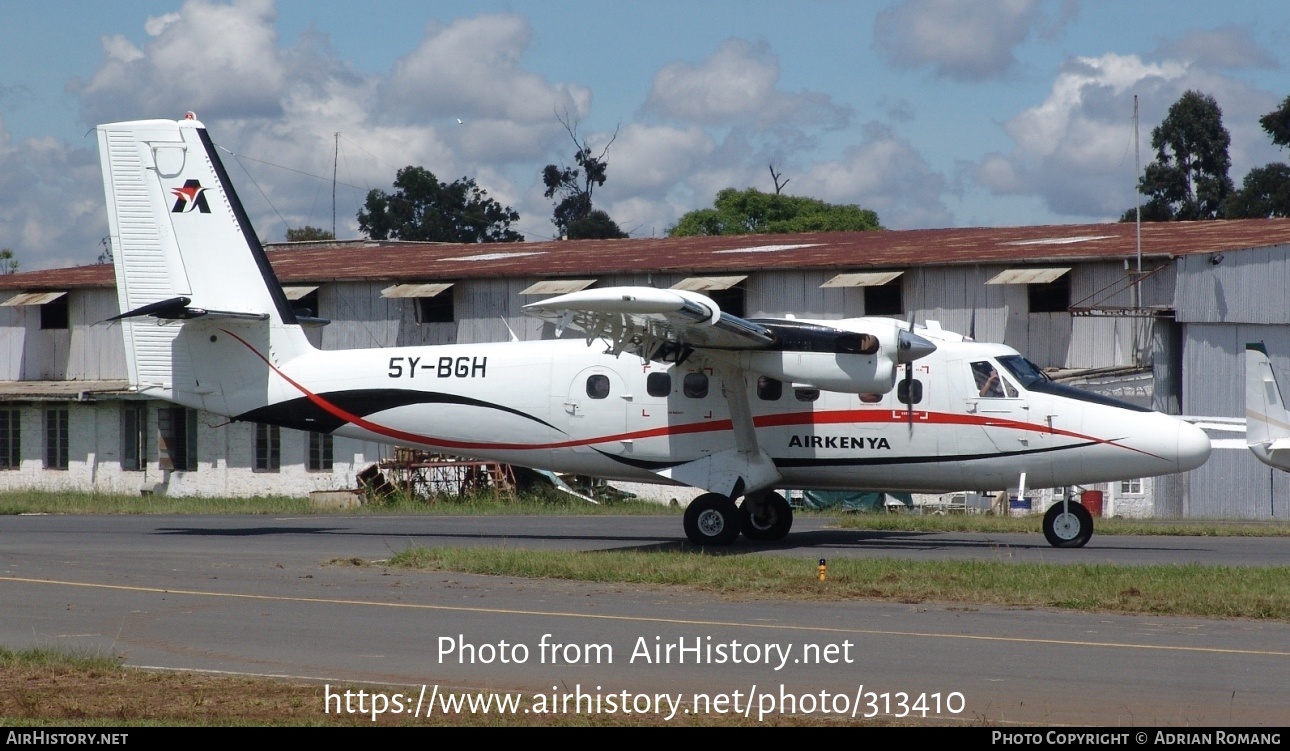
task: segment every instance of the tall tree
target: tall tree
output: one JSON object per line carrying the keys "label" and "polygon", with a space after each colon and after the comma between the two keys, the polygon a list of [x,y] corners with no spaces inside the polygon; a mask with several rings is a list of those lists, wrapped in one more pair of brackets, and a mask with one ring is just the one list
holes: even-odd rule
{"label": "tall tree", "polygon": [[[1165,119],[1152,133],[1152,146],[1156,151],[1156,160],[1147,167],[1137,189],[1149,199],[1143,207],[1142,218],[1149,221],[1216,219],[1221,216],[1224,199],[1234,190],[1228,173],[1230,166],[1229,148],[1231,136],[1223,125],[1221,110],[1213,97],[1196,91],[1187,91],[1169,110]],[[1131,209],[1122,217],[1122,221],[1132,221],[1135,212]]]}
{"label": "tall tree", "polygon": [[548,163],[543,171],[544,197],[556,200],[552,220],[561,234],[573,239],[627,238],[627,234],[623,232],[607,213],[593,209],[592,196],[595,188],[604,185],[607,175],[607,152],[617,136],[617,130],[597,156],[584,139],[580,139],[577,133],[577,122],[570,119],[567,114],[558,118],[572,139],[576,150],[574,160],[576,167]]}
{"label": "tall tree", "polygon": [[[1245,177],[1241,188],[1228,197],[1223,206],[1224,218],[1265,218],[1290,216],[1290,165],[1274,162],[1252,170]],[[1260,123],[1275,145],[1281,147],[1290,146],[1290,97],[1286,97],[1278,109],[1260,118]]]}
{"label": "tall tree", "polygon": [[18,269],[20,264],[13,250],[9,248],[0,249],[0,273],[5,275],[15,273]]}
{"label": "tall tree", "polygon": [[518,213],[493,199],[471,179],[464,177],[451,183],[443,183],[431,172],[419,166],[409,166],[398,170],[391,195],[376,189],[369,192],[364,207],[358,214],[359,227],[369,238],[465,243],[520,242],[524,237],[509,226],[520,219]]}
{"label": "tall tree", "polygon": [[681,217],[667,232],[669,236],[724,235],[878,230],[882,228],[875,212],[853,204],[831,204],[812,198],[765,193],[750,187],[743,191],[727,188],[717,194],[713,208],[691,211]]}
{"label": "tall tree", "polygon": [[1271,112],[1260,118],[1260,124],[1272,139],[1273,143],[1281,147],[1290,146],[1290,96],[1287,96],[1278,109]]}
{"label": "tall tree", "polygon": [[308,225],[298,228],[289,228],[286,232],[286,241],[291,242],[327,241],[336,239],[334,234],[330,231]]}

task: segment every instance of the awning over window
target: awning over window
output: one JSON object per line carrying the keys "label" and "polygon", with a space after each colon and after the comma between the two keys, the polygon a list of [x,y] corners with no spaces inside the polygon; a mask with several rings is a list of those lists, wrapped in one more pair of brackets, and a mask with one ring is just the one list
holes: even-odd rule
{"label": "awning over window", "polygon": [[395,285],[382,289],[381,296],[385,298],[432,298],[452,287],[454,283],[426,283],[424,284],[405,284]]}
{"label": "awning over window", "polygon": [[1069,267],[1064,268],[1025,268],[1009,269],[1001,272],[985,283],[990,285],[1003,284],[1040,284],[1051,283],[1070,271]]}
{"label": "awning over window", "polygon": [[884,272],[845,273],[839,274],[822,284],[820,288],[860,287],[881,286],[889,283],[902,275],[904,271],[890,271]]}
{"label": "awning over window", "polygon": [[694,277],[686,279],[672,286],[671,289],[702,292],[707,291],[722,290],[730,288],[747,278],[747,274],[740,276],[710,277]]}
{"label": "awning over window", "polygon": [[284,286],[283,290],[288,300],[299,300],[303,298],[318,289],[317,285],[313,286]]}
{"label": "awning over window", "polygon": [[0,304],[0,306],[28,306],[43,305],[59,299],[66,295],[66,291],[48,291],[44,292],[22,292],[12,296]]}
{"label": "awning over window", "polygon": [[538,282],[521,291],[519,295],[534,295],[565,294],[583,290],[595,283],[596,279],[558,279]]}

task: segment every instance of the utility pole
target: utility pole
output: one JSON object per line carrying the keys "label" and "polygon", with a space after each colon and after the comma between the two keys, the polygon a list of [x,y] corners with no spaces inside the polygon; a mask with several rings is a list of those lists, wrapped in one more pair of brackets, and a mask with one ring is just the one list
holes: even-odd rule
{"label": "utility pole", "polygon": [[334,136],[333,184],[332,187],[332,224],[331,228],[333,240],[337,238],[336,231],[336,195],[337,175],[338,153],[339,139],[340,133],[335,131]]}

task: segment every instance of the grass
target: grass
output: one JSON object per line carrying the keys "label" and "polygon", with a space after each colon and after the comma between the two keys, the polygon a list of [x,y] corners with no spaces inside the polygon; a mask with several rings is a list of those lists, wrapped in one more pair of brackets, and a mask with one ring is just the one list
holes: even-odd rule
{"label": "grass", "polygon": [[[519,495],[483,494],[427,502],[398,496],[386,502],[370,503],[351,509],[313,508],[307,498],[279,497],[236,498],[147,496],[70,492],[0,491],[0,515],[27,513],[72,514],[235,514],[289,516],[343,514],[442,515],[640,515],[679,516],[683,510],[654,503],[628,499],[607,501],[597,505],[554,491]],[[931,532],[1040,533],[1042,516],[1013,517],[985,515],[858,514],[808,510],[795,512],[800,516],[833,519],[843,529]],[[1290,522],[1203,519],[1171,520],[1110,518],[1095,520],[1097,535],[1279,536],[1290,536]]]}
{"label": "grass", "polygon": [[[1042,514],[1017,517],[972,514],[928,515],[894,513],[896,514],[848,514],[838,517],[838,526],[847,529],[893,531],[998,533],[1041,533]],[[1153,519],[1096,518],[1094,525],[1096,535],[1230,536],[1290,537],[1290,522],[1277,520],[1254,521],[1250,520],[1197,519],[1177,520]]]}
{"label": "grass", "polygon": [[506,514],[529,515],[672,515],[680,511],[659,504],[630,500],[621,500],[594,505],[565,494],[533,493],[517,496],[502,494],[480,494],[428,502],[397,496],[387,501],[370,503],[351,509],[320,508],[312,506],[308,499],[278,496],[242,498],[149,496],[66,492],[11,491],[0,493],[0,515],[30,513],[69,514],[238,514],[265,515],[390,514],[489,515]]}
{"label": "grass", "polygon": [[1290,567],[1236,567],[1191,565],[1125,566],[1106,564],[1015,564],[1003,562],[965,562],[838,559],[828,564],[826,581],[818,581],[816,563],[774,556],[726,556],[679,552],[571,552],[413,547],[388,560],[390,566],[413,569],[627,584],[687,586],[729,597],[826,600],[880,599],[909,603],[987,604],[1022,607],[1051,607],[1088,611],[1290,620]]}
{"label": "grass", "polygon": [[[324,711],[326,690],[339,695],[353,691],[352,706],[358,706],[357,691],[409,697],[403,703],[411,709],[422,687],[320,682],[184,672],[150,671],[124,667],[114,658],[84,656],[46,649],[13,652],[0,646],[0,726],[173,726],[235,725],[240,726],[499,726],[782,725],[817,726],[829,720],[819,715],[773,716],[761,723],[738,715],[677,715],[670,721],[654,715],[525,714],[524,709],[533,707],[532,694],[523,694],[517,711],[509,713],[438,712],[425,716],[387,713],[378,715],[337,713],[339,701],[333,698],[330,712]],[[126,739],[129,746],[148,739],[146,735]],[[440,691],[477,693],[472,690],[440,687]],[[888,723],[859,721],[838,724],[869,725]]]}

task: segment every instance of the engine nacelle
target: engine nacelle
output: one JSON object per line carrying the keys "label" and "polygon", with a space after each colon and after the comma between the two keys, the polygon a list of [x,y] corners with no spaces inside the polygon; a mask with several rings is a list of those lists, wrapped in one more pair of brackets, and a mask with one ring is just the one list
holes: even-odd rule
{"label": "engine nacelle", "polygon": [[907,330],[906,326],[890,319],[858,319],[837,325],[833,322],[779,321],[756,320],[771,332],[775,341],[773,348],[738,353],[739,364],[748,370],[791,383],[806,383],[824,390],[848,393],[887,393],[894,387],[899,375],[899,365],[925,356],[936,349],[933,343]]}
{"label": "engine nacelle", "polygon": [[878,354],[871,355],[798,351],[756,351],[740,353],[739,362],[742,367],[753,372],[790,383],[809,384],[823,390],[851,393],[867,393],[884,394],[894,388],[897,378],[897,365],[892,359]]}

